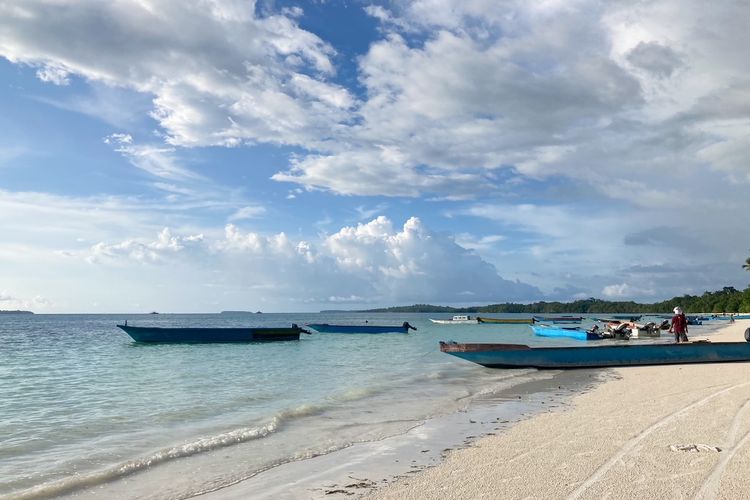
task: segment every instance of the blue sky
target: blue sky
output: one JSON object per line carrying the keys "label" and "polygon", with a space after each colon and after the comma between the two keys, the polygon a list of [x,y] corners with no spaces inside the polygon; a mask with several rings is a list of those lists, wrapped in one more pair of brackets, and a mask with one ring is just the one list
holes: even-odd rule
{"label": "blue sky", "polygon": [[364,308],[421,302],[455,305],[586,298],[648,302],[730,286],[744,288],[750,280],[741,267],[749,252],[750,70],[744,50],[750,6],[742,2],[708,6],[695,0],[650,2],[435,0],[395,1],[93,1],[18,0],[0,5],[0,307],[41,312],[216,311],[224,310],[305,311]]}

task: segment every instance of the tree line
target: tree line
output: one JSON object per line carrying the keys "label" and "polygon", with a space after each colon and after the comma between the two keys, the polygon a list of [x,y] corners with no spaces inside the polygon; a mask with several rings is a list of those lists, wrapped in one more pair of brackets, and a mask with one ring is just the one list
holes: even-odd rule
{"label": "tree line", "polygon": [[[630,301],[609,301],[593,298],[568,302],[550,302],[542,301],[529,304],[509,303],[500,303],[481,306],[459,307],[441,306],[426,304],[418,304],[365,310],[356,312],[382,312],[405,313],[415,312],[476,313],[585,313],[639,313],[670,314],[675,306],[681,307],[686,313],[750,313],[750,286],[741,292],[733,287],[725,287],[720,290],[712,292],[707,291],[701,295],[686,295],[655,303],[647,304]],[[750,258],[747,264],[750,268]]]}

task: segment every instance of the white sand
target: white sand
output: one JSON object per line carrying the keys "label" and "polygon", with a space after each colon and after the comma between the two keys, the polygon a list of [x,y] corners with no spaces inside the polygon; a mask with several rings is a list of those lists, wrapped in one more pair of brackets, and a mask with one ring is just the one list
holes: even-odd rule
{"label": "white sand", "polygon": [[[451,452],[443,463],[374,491],[367,499],[470,499],[477,498],[510,499],[534,498],[538,499],[577,498],[585,499],[658,498],[740,499],[750,497],[750,363],[726,363],[622,368],[608,370],[611,380],[575,398],[573,407],[543,414],[517,424],[505,432],[478,440],[472,447]],[[744,341],[743,333],[750,321],[737,321],[711,336],[712,341]]]}

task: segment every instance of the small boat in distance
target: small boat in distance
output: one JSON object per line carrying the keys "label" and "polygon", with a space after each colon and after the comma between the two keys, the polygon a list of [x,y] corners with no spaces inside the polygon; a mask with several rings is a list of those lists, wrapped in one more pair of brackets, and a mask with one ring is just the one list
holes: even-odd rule
{"label": "small boat in distance", "polygon": [[450,319],[434,319],[430,318],[430,321],[437,324],[478,324],[478,318],[473,318],[468,315],[455,315]]}
{"label": "small boat in distance", "polygon": [[498,318],[480,317],[476,317],[478,323],[497,324],[533,324],[536,320],[533,318]]}
{"label": "small boat in distance", "polygon": [[679,364],[735,362],[750,361],[750,342],[715,342],[704,341],[662,344],[612,344],[587,347],[531,347],[520,344],[471,344],[440,341],[440,351],[491,368],[528,368],[551,369],[593,368],[604,367]]}
{"label": "small boat in distance", "polygon": [[585,341],[588,340],[600,340],[604,337],[596,331],[589,331],[575,327],[568,328],[543,325],[531,325],[530,328],[534,331],[535,335],[549,337],[562,337]]}
{"label": "small boat in distance", "polygon": [[263,342],[276,341],[299,340],[300,333],[311,333],[294,324],[289,328],[257,328],[253,327],[225,328],[195,327],[140,327],[127,325],[127,320],[124,324],[116,326],[124,331],[135,341],[141,343],[214,343],[237,342]]}
{"label": "small boat in distance", "polygon": [[401,325],[393,326],[371,325],[367,324],[361,325],[342,325],[320,324],[308,324],[307,326],[315,330],[320,333],[334,333],[357,334],[369,334],[392,333],[408,333],[410,329],[418,330],[407,322],[405,322]]}

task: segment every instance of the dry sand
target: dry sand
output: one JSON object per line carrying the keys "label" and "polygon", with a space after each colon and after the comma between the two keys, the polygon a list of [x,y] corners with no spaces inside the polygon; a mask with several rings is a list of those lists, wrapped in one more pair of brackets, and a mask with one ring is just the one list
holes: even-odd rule
{"label": "dry sand", "polygon": [[[395,499],[555,499],[559,498],[580,499],[664,498],[733,499],[750,498],[750,362],[618,368],[604,371],[612,379],[575,398],[572,407],[540,415],[516,424],[505,432],[478,440],[471,447],[451,452],[440,465],[399,480],[368,495],[368,500]],[[743,333],[750,321],[738,321],[710,336],[712,341],[744,341]]]}

